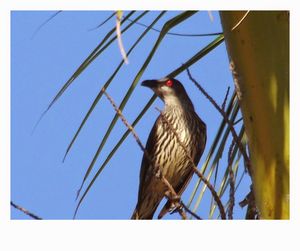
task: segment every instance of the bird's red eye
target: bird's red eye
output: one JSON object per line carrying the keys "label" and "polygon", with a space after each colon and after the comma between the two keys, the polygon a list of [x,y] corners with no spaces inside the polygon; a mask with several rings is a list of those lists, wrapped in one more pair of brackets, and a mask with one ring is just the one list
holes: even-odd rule
{"label": "bird's red eye", "polygon": [[173,85],[173,81],[169,79],[168,81],[167,79],[166,85],[170,87],[174,86]]}

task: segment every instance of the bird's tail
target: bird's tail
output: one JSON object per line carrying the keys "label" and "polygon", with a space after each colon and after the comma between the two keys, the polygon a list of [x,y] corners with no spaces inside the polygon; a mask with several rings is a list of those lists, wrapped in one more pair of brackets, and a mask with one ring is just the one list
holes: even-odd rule
{"label": "bird's tail", "polygon": [[131,217],[132,220],[136,220],[140,219],[139,216],[137,209],[135,209]]}
{"label": "bird's tail", "polygon": [[131,218],[133,220],[149,220],[153,219],[153,216],[155,212],[155,210],[151,211],[152,212],[147,212],[147,214],[143,214],[139,213],[139,212],[136,208]]}
{"label": "bird's tail", "polygon": [[145,207],[139,207],[139,205],[138,204],[134,211],[132,215],[131,219],[135,220],[139,220],[148,219],[148,220],[153,219],[154,214],[158,206],[158,204],[153,207],[143,208]]}

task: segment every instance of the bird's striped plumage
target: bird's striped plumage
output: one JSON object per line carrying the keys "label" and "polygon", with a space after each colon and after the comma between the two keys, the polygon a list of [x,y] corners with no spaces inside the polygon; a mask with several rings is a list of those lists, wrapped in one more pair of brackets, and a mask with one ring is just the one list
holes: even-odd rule
{"label": "bird's striped plumage", "polygon": [[[137,206],[133,214],[132,219],[152,219],[155,212],[160,202],[163,198],[167,189],[160,180],[155,177],[153,164],[161,169],[162,173],[172,186],[178,195],[181,195],[186,186],[193,174],[192,165],[185,151],[178,141],[176,136],[170,129],[170,125],[173,128],[189,155],[193,160],[195,165],[197,165],[203,152],[206,141],[206,126],[194,111],[194,107],[180,82],[178,84],[181,89],[179,89],[180,93],[172,92],[168,98],[168,93],[161,97],[165,103],[165,108],[163,112],[157,119],[150,133],[146,146],[147,153],[152,159],[151,163],[145,154],[142,161],[140,176],[140,183]],[[163,216],[169,209],[171,205],[167,203],[160,213],[159,218]]]}

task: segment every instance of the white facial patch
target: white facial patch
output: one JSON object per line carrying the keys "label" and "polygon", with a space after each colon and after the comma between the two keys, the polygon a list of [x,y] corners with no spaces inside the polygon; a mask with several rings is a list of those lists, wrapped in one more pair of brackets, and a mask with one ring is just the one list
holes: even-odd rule
{"label": "white facial patch", "polygon": [[168,105],[172,106],[176,105],[176,106],[180,104],[180,102],[178,98],[176,96],[172,95],[168,95],[164,97],[165,104]]}
{"label": "white facial patch", "polygon": [[169,93],[170,91],[170,87],[165,85],[163,85],[162,87],[161,85],[161,90],[165,93]]}
{"label": "white facial patch", "polygon": [[167,105],[176,105],[180,104],[180,101],[179,101],[177,96],[175,95],[171,95],[169,94],[173,92],[173,91],[172,87],[166,86],[167,85],[163,85],[160,87],[162,94],[163,92],[164,97],[164,101],[166,104]]}

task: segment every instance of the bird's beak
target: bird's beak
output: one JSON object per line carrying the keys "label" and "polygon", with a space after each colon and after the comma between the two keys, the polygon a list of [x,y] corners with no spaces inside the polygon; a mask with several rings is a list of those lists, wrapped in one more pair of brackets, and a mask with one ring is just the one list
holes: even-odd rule
{"label": "bird's beak", "polygon": [[156,87],[157,87],[158,83],[158,81],[156,80],[146,80],[144,81],[143,81],[141,85],[147,87],[151,88],[152,89]]}

